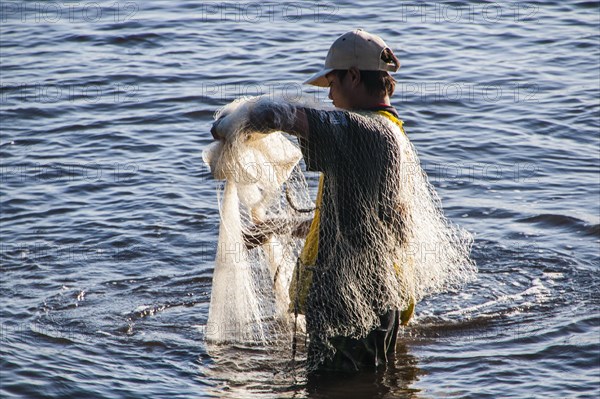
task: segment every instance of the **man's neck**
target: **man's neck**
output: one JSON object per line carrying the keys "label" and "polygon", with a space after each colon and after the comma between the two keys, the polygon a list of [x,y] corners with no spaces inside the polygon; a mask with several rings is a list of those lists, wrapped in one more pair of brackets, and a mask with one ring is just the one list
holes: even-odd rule
{"label": "man's neck", "polygon": [[391,105],[389,96],[378,96],[362,95],[356,97],[356,102],[355,100],[353,104],[353,108],[358,110],[363,109],[371,109],[384,106],[389,106]]}

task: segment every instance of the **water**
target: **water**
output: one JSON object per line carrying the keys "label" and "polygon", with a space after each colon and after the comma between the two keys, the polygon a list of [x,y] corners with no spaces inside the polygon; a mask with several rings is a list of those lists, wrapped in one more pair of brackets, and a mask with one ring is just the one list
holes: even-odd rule
{"label": "water", "polygon": [[[144,2],[3,2],[1,6],[1,225],[0,390],[2,397],[68,397],[139,398],[240,397],[569,398],[595,398],[600,394],[599,257],[599,56],[599,5],[591,1],[511,3],[402,3],[378,2],[226,3],[177,0]],[[415,322],[400,336],[395,359],[387,370],[345,378],[328,376],[307,379],[301,372],[291,373],[290,348],[212,348],[210,357],[204,340],[218,223],[214,182],[200,159],[202,149],[210,142],[209,127],[215,109],[244,94],[272,93],[294,96],[301,91],[326,102],[326,92],[298,85],[321,65],[331,42],[340,34],[358,26],[379,34],[394,48],[402,63],[394,102],[451,219],[476,235],[473,256],[479,266],[479,279],[460,292],[438,295],[418,304]]]}

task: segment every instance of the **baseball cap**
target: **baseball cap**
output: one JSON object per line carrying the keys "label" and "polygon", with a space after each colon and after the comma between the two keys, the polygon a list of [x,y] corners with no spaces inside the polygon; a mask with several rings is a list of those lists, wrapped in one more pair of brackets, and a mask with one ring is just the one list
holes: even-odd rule
{"label": "baseball cap", "polygon": [[324,68],[309,78],[303,83],[323,87],[328,87],[328,82],[325,76],[330,72],[337,69],[346,70],[356,66],[359,70],[372,71],[388,71],[395,72],[399,69],[400,65],[395,63],[389,63],[382,60],[382,52],[387,48],[391,53],[391,50],[379,36],[369,33],[362,29],[356,29],[342,35],[331,45],[326,58]]}

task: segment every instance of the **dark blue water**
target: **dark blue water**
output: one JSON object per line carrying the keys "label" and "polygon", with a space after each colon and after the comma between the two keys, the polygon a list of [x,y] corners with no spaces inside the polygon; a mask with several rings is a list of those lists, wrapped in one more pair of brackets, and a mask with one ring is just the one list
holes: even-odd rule
{"label": "dark blue water", "polygon": [[[547,1],[502,3],[457,1],[452,3],[371,1],[278,3],[176,1],[138,2],[4,2],[0,3],[1,135],[0,393],[2,397],[95,398],[285,397],[522,398],[596,398],[600,393],[599,255],[600,249],[600,62],[599,3],[592,1]],[[379,34],[394,48],[402,63],[394,103],[450,218],[476,235],[473,256],[479,267],[479,279],[462,290],[432,297],[418,305],[415,322],[401,333],[395,359],[387,370],[344,378],[310,378],[290,364],[290,348],[220,348],[209,356],[203,335],[207,317],[218,225],[215,184],[199,155],[211,139],[209,130],[214,110],[242,95],[269,94],[295,97],[303,93],[327,102],[327,92],[298,84],[321,66],[330,43],[341,34],[357,26]]]}

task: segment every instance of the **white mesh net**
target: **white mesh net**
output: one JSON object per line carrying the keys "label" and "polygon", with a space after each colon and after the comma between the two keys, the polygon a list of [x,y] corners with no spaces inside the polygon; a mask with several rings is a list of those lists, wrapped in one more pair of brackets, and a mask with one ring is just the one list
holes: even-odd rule
{"label": "white mesh net", "polygon": [[[303,241],[292,234],[294,227],[307,217],[305,212],[296,211],[312,207],[307,185],[298,165],[301,155],[300,150],[280,132],[261,134],[247,131],[244,115],[248,113],[248,104],[256,105],[256,99],[247,99],[234,102],[216,114],[216,118],[225,115],[230,116],[231,132],[227,140],[212,143],[203,153],[203,159],[210,167],[215,178],[226,181],[219,194],[221,222],[206,335],[207,340],[218,343],[230,342],[263,343],[276,339],[282,330],[288,330],[290,316],[288,312],[289,299],[288,288],[295,261]],[[256,245],[247,245],[244,235],[251,236],[253,232],[266,238],[257,238]],[[267,229],[277,234],[264,234]]]}
{"label": "white mesh net", "polygon": [[[406,309],[427,295],[458,287],[474,278],[477,269],[469,257],[472,240],[468,233],[451,224],[443,215],[440,202],[421,167],[415,150],[403,131],[400,123],[382,113],[308,110],[311,133],[306,140],[320,141],[309,146],[301,141],[305,155],[312,152],[323,166],[324,179],[318,242],[319,253],[310,277],[306,308],[307,328],[311,342],[308,366],[314,366],[335,352],[328,339],[337,336],[363,338],[381,322],[379,316],[392,309]],[[226,180],[221,207],[221,224],[209,316],[207,339],[215,341],[269,341],[286,323],[290,300],[288,293],[295,262],[305,240],[296,237],[296,226],[312,215],[298,210],[313,207],[305,179],[297,164],[302,154],[299,149],[280,133],[262,134],[252,130],[248,115],[261,109],[270,109],[274,126],[289,126],[297,108],[288,102],[253,98],[235,101],[216,116],[224,116],[228,135],[225,143],[214,143],[203,155],[216,178]],[[269,239],[248,250],[244,240],[244,231],[269,231]],[[295,287],[303,277],[295,276]]]}

